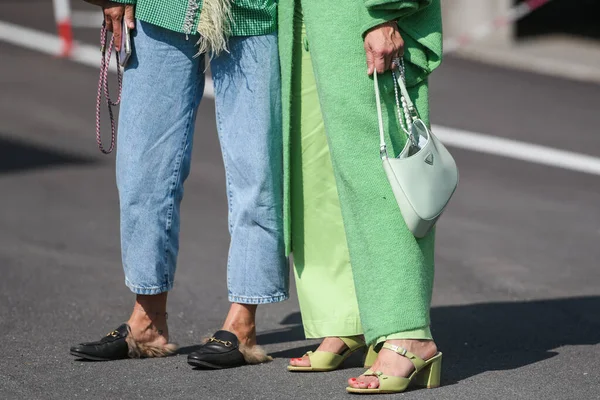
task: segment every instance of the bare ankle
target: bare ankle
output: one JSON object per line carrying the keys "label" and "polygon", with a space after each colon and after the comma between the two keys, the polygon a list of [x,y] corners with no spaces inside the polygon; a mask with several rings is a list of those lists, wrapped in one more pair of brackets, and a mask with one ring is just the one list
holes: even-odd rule
{"label": "bare ankle", "polygon": [[234,333],[238,338],[241,344],[248,346],[252,346],[256,345],[256,332],[255,317],[257,306],[248,304],[232,303],[222,329]]}
{"label": "bare ankle", "polygon": [[433,356],[437,353],[437,346],[433,340],[419,339],[399,339],[397,340],[389,340],[388,343],[396,345],[404,348],[418,356],[425,359],[429,358]]}
{"label": "bare ankle", "polygon": [[149,296],[143,295],[138,295],[131,315],[128,322],[131,329],[132,336],[137,340],[146,342],[163,341],[168,342],[168,332],[166,307],[167,293]]}
{"label": "bare ankle", "polygon": [[223,327],[223,329],[233,333],[236,335],[241,345],[242,344],[251,347],[256,345],[256,329],[254,323],[250,325],[246,324],[237,324],[233,323]]}

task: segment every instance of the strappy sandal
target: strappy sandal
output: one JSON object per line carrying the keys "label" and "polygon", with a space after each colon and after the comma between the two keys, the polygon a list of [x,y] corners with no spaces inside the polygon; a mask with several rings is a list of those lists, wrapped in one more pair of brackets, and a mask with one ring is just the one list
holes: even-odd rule
{"label": "strappy sandal", "polygon": [[399,377],[386,375],[379,371],[367,370],[362,376],[374,376],[378,378],[380,387],[372,389],[367,388],[363,389],[350,387],[345,388],[349,393],[362,394],[390,394],[404,392],[412,382],[415,386],[430,388],[435,388],[440,386],[440,381],[442,358],[442,353],[438,352],[436,355],[425,361],[408,351],[402,347],[386,343],[384,343],[383,347],[409,359],[413,363],[415,370],[407,377]]}
{"label": "strappy sandal", "polygon": [[[352,337],[339,337],[348,348],[340,354],[322,351],[308,352],[304,355],[309,357],[311,365],[306,367],[288,365],[287,370],[293,372],[328,372],[338,369],[344,361],[357,351],[366,348],[365,342],[359,339]],[[365,368],[368,368],[374,361],[377,355],[370,347],[365,362]],[[368,361],[371,364],[367,365]]]}

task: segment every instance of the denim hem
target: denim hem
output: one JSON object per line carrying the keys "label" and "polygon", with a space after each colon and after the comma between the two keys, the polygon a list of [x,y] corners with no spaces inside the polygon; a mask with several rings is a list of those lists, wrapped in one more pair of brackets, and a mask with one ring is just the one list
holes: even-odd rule
{"label": "denim hem", "polygon": [[173,284],[171,283],[160,286],[146,287],[142,287],[131,284],[127,279],[125,283],[128,288],[134,293],[140,295],[155,295],[170,291],[173,287]]}
{"label": "denim hem", "polygon": [[289,294],[283,294],[275,296],[257,297],[253,297],[230,295],[228,296],[229,302],[245,304],[266,304],[280,302],[287,300],[289,298]]}

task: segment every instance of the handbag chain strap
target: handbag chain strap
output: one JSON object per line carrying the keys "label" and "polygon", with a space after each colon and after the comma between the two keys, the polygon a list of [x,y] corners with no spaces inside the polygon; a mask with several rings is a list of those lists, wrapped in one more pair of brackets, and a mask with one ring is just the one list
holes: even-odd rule
{"label": "handbag chain strap", "polygon": [[[398,68],[398,74],[395,70],[391,70],[394,81],[394,88],[397,112],[401,128],[414,145],[416,145],[416,139],[411,132],[413,122],[419,118],[417,111],[408,93],[405,82],[405,69],[404,60],[400,58],[395,58],[394,63]],[[383,159],[388,157],[386,145],[381,103],[377,73],[375,70],[374,75],[374,83],[376,95],[376,103],[377,107],[380,136],[380,156]],[[397,91],[400,87],[400,93]]]}

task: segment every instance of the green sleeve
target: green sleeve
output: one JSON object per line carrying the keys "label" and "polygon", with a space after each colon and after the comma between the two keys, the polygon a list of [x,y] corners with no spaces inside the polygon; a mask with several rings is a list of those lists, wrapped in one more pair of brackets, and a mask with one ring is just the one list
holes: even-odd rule
{"label": "green sleeve", "polygon": [[123,4],[135,5],[137,2],[137,0],[110,0],[110,1]]}
{"label": "green sleeve", "polygon": [[365,5],[368,9],[377,10],[399,10],[407,8],[411,8],[419,10],[427,6],[432,3],[432,0],[364,0]]}
{"label": "green sleeve", "polygon": [[363,38],[367,31],[380,24],[391,21],[397,21],[405,44],[405,58],[407,70],[407,86],[413,86],[422,81],[436,68],[440,65],[442,58],[442,25],[440,0],[364,0],[365,7],[362,12],[362,30]]}
{"label": "green sleeve", "polygon": [[378,25],[391,21],[400,19],[415,13],[425,8],[431,4],[432,0],[364,0],[365,7],[363,14],[363,23],[362,28],[363,36],[369,30]]}

